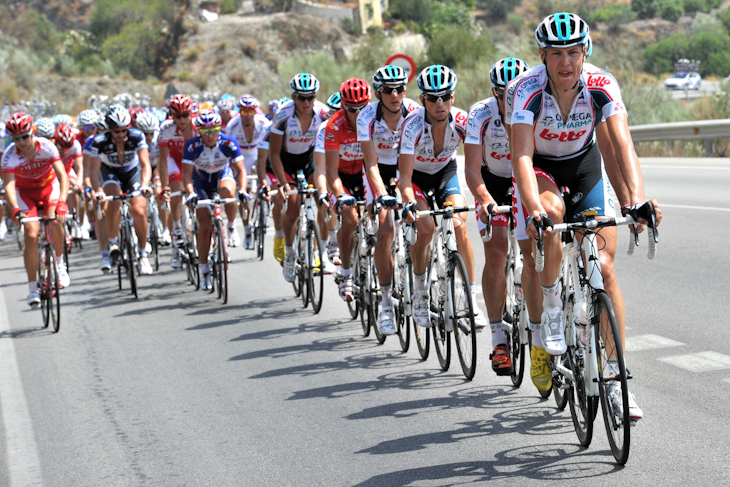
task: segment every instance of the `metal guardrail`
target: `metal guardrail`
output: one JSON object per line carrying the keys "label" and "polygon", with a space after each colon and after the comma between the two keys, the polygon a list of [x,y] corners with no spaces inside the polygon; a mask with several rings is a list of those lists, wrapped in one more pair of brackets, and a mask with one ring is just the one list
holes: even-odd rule
{"label": "metal guardrail", "polygon": [[706,157],[712,156],[712,140],[720,138],[730,138],[730,119],[718,119],[699,121],[631,126],[630,131],[634,143],[642,142],[663,141],[667,141],[670,151],[673,146],[673,142],[677,140],[705,140]]}

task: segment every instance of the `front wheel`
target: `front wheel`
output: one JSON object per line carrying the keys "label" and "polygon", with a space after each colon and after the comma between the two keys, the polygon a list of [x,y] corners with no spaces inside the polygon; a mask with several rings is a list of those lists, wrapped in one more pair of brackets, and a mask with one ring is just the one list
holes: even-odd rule
{"label": "front wheel", "polygon": [[464,262],[460,254],[452,253],[448,278],[448,313],[453,324],[453,331],[458,354],[463,373],[467,380],[473,379],[476,370],[477,350],[476,335],[471,288]]}
{"label": "front wheel", "polygon": [[130,282],[131,291],[136,300],[138,297],[136,275],[136,262],[137,264],[136,252],[132,230],[128,223],[125,226],[125,246],[124,250],[125,254],[125,267],[128,273],[128,277]]}
{"label": "front wheel", "polygon": [[629,408],[629,394],[627,376],[621,340],[615,315],[610,299],[605,292],[598,292],[595,297],[594,304],[594,325],[599,377],[599,394],[605,427],[612,452],[617,463],[623,466],[629,458],[630,444],[631,418]]}
{"label": "front wheel", "polygon": [[314,222],[310,222],[307,237],[307,246],[311,268],[308,269],[309,289],[310,299],[314,312],[319,313],[321,309],[323,298],[324,270],[323,269],[323,253],[320,244],[321,240],[318,225]]}
{"label": "front wheel", "polygon": [[585,447],[589,446],[592,440],[593,432],[593,425],[596,411],[597,397],[588,396],[585,384],[585,367],[586,349],[570,345],[568,348],[565,357],[565,364],[572,372],[574,380],[566,392],[568,403],[575,432],[581,445]]}
{"label": "front wheel", "polygon": [[219,220],[217,223],[218,228],[216,238],[218,240],[216,252],[217,252],[215,265],[218,269],[217,276],[216,274],[217,280],[218,298],[222,298],[223,305],[228,303],[228,275],[227,271],[228,267],[228,261],[226,243],[224,237],[224,225],[223,220]]}
{"label": "front wheel", "polygon": [[369,274],[369,280],[367,289],[368,295],[368,306],[370,325],[374,332],[377,341],[382,345],[385,341],[387,336],[381,333],[378,327],[378,322],[380,303],[380,297],[379,284],[377,270],[374,264],[372,251],[371,249],[367,258],[369,262],[369,266],[371,270]]}
{"label": "front wheel", "polygon": [[445,371],[449,370],[451,357],[451,342],[450,337],[451,333],[447,329],[447,317],[445,298],[445,291],[440,288],[446,284],[444,279],[439,278],[432,280],[433,274],[437,272],[434,264],[427,274],[430,280],[429,295],[429,305],[431,316],[431,327],[434,341],[434,345],[440,367]]}
{"label": "front wheel", "polygon": [[394,307],[398,337],[401,348],[404,353],[409,350],[410,340],[410,315],[405,312],[406,308],[406,300],[410,301],[412,294],[412,286],[410,277],[405,272],[405,267],[399,268],[397,260],[394,266],[394,270],[392,286],[397,299],[398,305]]}
{"label": "front wheel", "polygon": [[48,254],[50,258],[50,261],[47,267],[49,287],[50,291],[47,295],[48,297],[48,305],[51,325],[54,333],[58,332],[60,328],[60,288],[57,263],[53,249],[51,245]]}

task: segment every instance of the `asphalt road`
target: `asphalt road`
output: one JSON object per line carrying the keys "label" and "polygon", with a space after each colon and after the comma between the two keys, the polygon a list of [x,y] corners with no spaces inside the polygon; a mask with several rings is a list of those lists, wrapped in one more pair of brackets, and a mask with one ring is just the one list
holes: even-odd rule
{"label": "asphalt road", "polygon": [[730,215],[730,161],[702,159],[642,160],[648,194],[661,201],[664,211],[659,254],[653,262],[646,259],[644,246],[632,257],[625,256],[626,232],[621,233],[617,266],[628,309],[628,360],[635,378],[629,383],[646,416],[632,432],[632,453],[626,468],[614,465],[600,417],[589,449],[578,446],[568,411],[558,411],[553,400],[541,400],[528,378],[518,390],[492,373],[488,363],[488,334],[480,335],[479,366],[475,380],[465,383],[455,357],[449,372],[441,372],[433,355],[423,363],[414,348],[404,355],[393,337],[380,346],[372,337],[362,338],[359,322],[351,321],[331,279],[326,282],[325,302],[319,316],[302,307],[271,255],[271,239],[263,263],[253,260],[252,252],[234,248],[228,306],[185,284],[183,273],[164,266],[157,275],[140,278],[140,300],[117,290],[116,278],[98,272],[100,256],[91,242],[72,256],[72,285],[63,294],[62,328],[57,335],[40,328],[41,313],[25,307],[26,287],[22,261],[13,242],[0,245],[0,485],[91,486],[321,486],[572,485],[729,485],[728,439],[730,435],[730,302],[724,277],[729,274],[726,221]]}

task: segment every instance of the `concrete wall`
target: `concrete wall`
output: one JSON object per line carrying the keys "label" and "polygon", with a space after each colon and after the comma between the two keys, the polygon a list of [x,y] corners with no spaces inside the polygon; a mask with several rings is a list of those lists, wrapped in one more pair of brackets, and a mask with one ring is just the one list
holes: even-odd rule
{"label": "concrete wall", "polygon": [[293,7],[293,10],[298,13],[307,14],[320,18],[322,18],[339,25],[344,19],[355,20],[356,16],[356,9],[351,6],[343,7],[328,5],[324,5],[312,3],[305,0],[295,0]]}

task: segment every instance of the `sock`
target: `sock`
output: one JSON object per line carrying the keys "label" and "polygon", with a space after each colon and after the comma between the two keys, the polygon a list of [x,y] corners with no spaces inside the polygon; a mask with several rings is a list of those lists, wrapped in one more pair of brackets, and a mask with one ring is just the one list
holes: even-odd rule
{"label": "sock", "polygon": [[208,274],[210,273],[210,269],[209,264],[205,263],[207,264],[200,264],[200,270],[201,274]]}
{"label": "sock", "polygon": [[415,274],[414,272],[414,290],[417,291],[425,291],[426,289],[426,282],[427,280],[426,275],[428,275],[424,272],[423,274]]}
{"label": "sock", "polygon": [[493,348],[499,345],[503,345],[507,343],[506,335],[504,331],[502,319],[497,321],[490,321],[491,334],[492,340],[492,346]]}
{"label": "sock", "polygon": [[235,227],[235,221],[231,222],[229,221],[227,225],[227,227],[229,230],[233,230]]}
{"label": "sock", "polygon": [[386,285],[380,285],[381,291],[381,307],[392,307],[392,284]]}
{"label": "sock", "polygon": [[340,275],[345,277],[348,276],[352,275],[352,269],[350,268],[346,269],[342,268],[340,270]]}
{"label": "sock", "polygon": [[477,303],[477,296],[476,285],[475,281],[470,283],[472,298],[472,302],[474,310],[475,315],[481,313]]}
{"label": "sock", "polygon": [[181,220],[175,220],[177,221],[173,221],[173,233],[181,234],[183,231],[182,223]]}
{"label": "sock", "polygon": [[252,225],[248,224],[244,226],[244,230],[246,235],[250,235],[252,232],[251,226]]}
{"label": "sock", "polygon": [[102,250],[102,256],[105,257],[109,257],[109,252],[108,250],[104,250],[103,252]]}
{"label": "sock", "polygon": [[30,281],[32,282],[28,282],[29,290],[29,292],[32,292],[37,291],[38,288],[37,281]]}
{"label": "sock", "polygon": [[336,242],[337,234],[337,230],[334,230],[328,229],[329,237],[329,239]]}
{"label": "sock", "polygon": [[287,259],[290,256],[294,256],[294,251],[293,246],[287,246],[289,245],[285,246],[286,254]]}
{"label": "sock", "polygon": [[142,247],[138,247],[138,250],[140,258],[145,257],[147,257],[147,253],[146,248]]}
{"label": "sock", "polygon": [[542,291],[543,297],[543,308],[545,309],[549,308],[562,307],[558,289],[558,280],[553,285],[549,286],[545,286],[541,284]]}
{"label": "sock", "polygon": [[62,253],[56,257],[59,267],[65,265],[65,262],[63,253]]}
{"label": "sock", "polygon": [[285,236],[283,228],[281,229],[275,229],[275,238],[279,239],[283,239]]}
{"label": "sock", "polygon": [[620,372],[619,367],[617,361],[608,360],[609,372],[609,376],[612,377],[618,376]]}
{"label": "sock", "polygon": [[108,241],[109,245],[116,244],[114,245],[118,245],[118,238],[109,238]]}
{"label": "sock", "polygon": [[542,340],[540,330],[541,326],[541,322],[536,323],[530,320],[530,328],[532,340],[532,345],[539,348],[544,348],[545,346]]}

